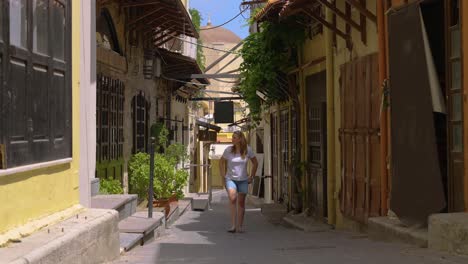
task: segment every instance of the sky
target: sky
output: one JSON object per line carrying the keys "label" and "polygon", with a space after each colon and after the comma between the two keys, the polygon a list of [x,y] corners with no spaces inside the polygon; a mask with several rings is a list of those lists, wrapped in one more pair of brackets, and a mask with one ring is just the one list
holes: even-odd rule
{"label": "sky", "polygon": [[[216,26],[222,24],[236,16],[240,11],[240,4],[243,0],[189,0],[190,8],[194,8],[198,10],[202,17],[202,26],[206,26],[209,16],[211,19],[212,26]],[[228,29],[232,31],[236,34],[242,39],[248,36],[248,28],[246,18],[250,15],[248,10],[237,18],[223,27]]]}

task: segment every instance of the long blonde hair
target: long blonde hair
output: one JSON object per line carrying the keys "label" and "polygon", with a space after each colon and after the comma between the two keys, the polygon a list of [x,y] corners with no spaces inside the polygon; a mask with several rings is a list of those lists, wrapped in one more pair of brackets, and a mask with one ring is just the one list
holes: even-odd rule
{"label": "long blonde hair", "polygon": [[[239,145],[239,151],[243,160],[244,159],[247,154],[247,141],[243,132],[239,131],[235,131],[232,136],[236,135],[240,140]],[[236,145],[234,144],[231,150],[231,153],[235,154],[237,152]]]}

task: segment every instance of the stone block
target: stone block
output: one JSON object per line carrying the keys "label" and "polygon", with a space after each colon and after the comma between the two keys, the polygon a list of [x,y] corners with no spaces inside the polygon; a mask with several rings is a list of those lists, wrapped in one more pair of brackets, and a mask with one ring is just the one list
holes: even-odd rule
{"label": "stone block", "polygon": [[100,186],[100,182],[99,178],[94,178],[90,180],[91,188],[91,195],[92,197],[95,196],[99,194]]}
{"label": "stone block", "polygon": [[26,263],[30,264],[37,263],[43,264],[62,263],[78,264],[79,263],[105,263],[116,259],[119,255],[119,248],[118,215],[115,210],[89,209],[79,214],[55,225],[47,227],[40,231],[22,239],[21,243],[13,244],[4,248],[0,248],[0,263],[12,263],[19,264]]}
{"label": "stone block", "polygon": [[200,210],[202,211],[207,210],[208,206],[209,199],[209,195],[207,194],[198,194],[192,196],[191,205],[192,210]]}
{"label": "stone block", "polygon": [[398,219],[391,218],[387,217],[376,217],[368,219],[368,232],[371,239],[390,242],[393,241],[414,245],[421,247],[426,248],[428,243],[428,234],[427,229],[423,228],[413,228],[402,225]]}
{"label": "stone block", "polygon": [[468,255],[468,213],[449,213],[445,214],[437,214],[429,216],[429,238],[428,240],[430,248],[442,251],[459,254]]}

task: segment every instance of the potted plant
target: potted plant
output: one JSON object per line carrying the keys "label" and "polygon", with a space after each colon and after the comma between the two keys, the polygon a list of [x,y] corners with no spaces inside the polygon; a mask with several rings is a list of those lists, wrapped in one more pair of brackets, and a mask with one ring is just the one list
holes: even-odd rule
{"label": "potted plant", "polygon": [[[157,135],[156,150],[163,152],[161,153],[155,153],[154,160],[154,178],[153,185],[154,197],[153,206],[158,207],[164,207],[167,215],[170,209],[169,203],[174,201],[183,196],[183,189],[187,182],[188,176],[188,172],[178,166],[186,161],[188,156],[185,146],[179,143],[173,144],[166,148],[167,138],[167,130],[163,124],[159,123],[152,126],[152,134]],[[139,198],[143,199],[148,196],[149,181],[150,173],[150,155],[146,153],[138,153],[133,155],[129,163],[130,192],[138,194]]]}
{"label": "potted plant", "polygon": [[189,175],[187,171],[183,168],[183,164],[187,161],[189,156],[186,149],[184,145],[179,143],[175,143],[170,145],[166,150],[166,156],[176,169],[175,171],[175,175],[171,198],[171,202],[176,202],[178,199],[183,197],[183,188],[186,186]]}

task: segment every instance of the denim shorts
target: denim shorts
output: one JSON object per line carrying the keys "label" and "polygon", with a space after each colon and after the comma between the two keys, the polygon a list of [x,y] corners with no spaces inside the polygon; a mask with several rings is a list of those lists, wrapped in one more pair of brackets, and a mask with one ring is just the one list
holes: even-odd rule
{"label": "denim shorts", "polygon": [[237,191],[238,193],[242,193],[247,194],[248,192],[248,180],[238,181],[233,180],[226,178],[226,189],[233,189]]}

